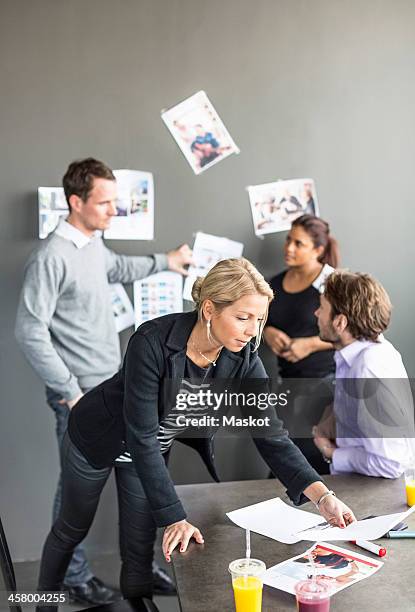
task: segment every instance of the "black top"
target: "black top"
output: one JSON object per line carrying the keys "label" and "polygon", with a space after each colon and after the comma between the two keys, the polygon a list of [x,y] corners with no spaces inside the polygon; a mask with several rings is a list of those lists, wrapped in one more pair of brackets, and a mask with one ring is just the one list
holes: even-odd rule
{"label": "black top", "polygon": [[[314,313],[319,306],[319,286],[323,283],[319,282],[320,277],[325,278],[325,268],[313,284],[304,290],[296,293],[289,293],[284,290],[283,282],[286,270],[276,276],[269,282],[276,298],[271,302],[266,326],[272,326],[284,332],[291,338],[318,336],[319,332],[317,321]],[[335,371],[334,353],[333,349],[315,352],[295,363],[290,363],[282,357],[278,358],[281,377],[294,378],[321,378]],[[327,265],[327,272],[332,271]]]}
{"label": "black top", "polygon": [[203,380],[211,373],[212,367],[216,367],[211,363],[207,362],[206,367],[202,367],[198,365],[194,362],[188,357],[186,357],[185,368],[185,379],[197,379]]}
{"label": "black top", "polygon": [[[71,411],[68,428],[70,438],[92,466],[99,468],[110,466],[125,448],[123,440],[130,452],[137,473],[142,483],[157,526],[164,526],[183,519],[186,515],[176,492],[165,463],[157,437],[160,424],[175,404],[185,371],[187,341],[197,320],[197,312],[188,312],[163,316],[144,323],[140,326],[130,339],[122,368],[117,374],[84,395]],[[270,433],[261,438],[253,438],[258,450],[273,472],[287,488],[288,494],[296,505],[303,501],[302,493],[307,486],[321,479],[288,436],[274,410],[270,410]],[[216,366],[212,368],[212,378],[225,380],[259,379],[260,383],[268,377],[254,346],[250,343],[236,354],[223,348]],[[208,448],[213,462],[213,451],[210,446],[214,432],[209,437],[192,439],[193,446],[203,455]]]}

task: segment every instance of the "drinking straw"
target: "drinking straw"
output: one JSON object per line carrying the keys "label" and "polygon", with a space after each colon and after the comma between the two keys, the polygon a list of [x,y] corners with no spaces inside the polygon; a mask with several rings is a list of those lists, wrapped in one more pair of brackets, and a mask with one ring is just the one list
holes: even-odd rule
{"label": "drinking straw", "polygon": [[246,529],[246,559],[250,559],[251,553],[250,533],[250,530],[248,529]]}
{"label": "drinking straw", "polygon": [[315,564],[314,559],[312,555],[312,551],[310,551],[307,556],[310,562],[311,567],[312,571],[312,584],[314,585],[316,582],[316,573],[317,569]]}
{"label": "drinking straw", "polygon": [[245,563],[246,573],[244,576],[245,581],[247,580],[248,576],[249,566],[249,562],[251,554],[250,534],[250,530],[246,528],[246,548]]}

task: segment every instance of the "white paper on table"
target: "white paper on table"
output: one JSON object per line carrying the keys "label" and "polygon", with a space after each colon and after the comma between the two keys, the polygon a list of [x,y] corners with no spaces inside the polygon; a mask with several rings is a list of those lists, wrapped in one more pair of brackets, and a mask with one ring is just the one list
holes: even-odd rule
{"label": "white paper on table", "polygon": [[237,258],[242,256],[244,246],[241,242],[234,241],[224,237],[219,237],[201,232],[197,232],[193,248],[193,259],[195,262],[195,266],[190,266],[188,272],[185,282],[183,292],[183,299],[192,301],[191,293],[192,287],[197,277],[204,277],[215,264],[224,259],[231,258]]}
{"label": "white paper on table", "polygon": [[371,576],[383,566],[383,562],[335,545],[324,542],[317,542],[301,554],[269,568],[263,576],[264,584],[295,595],[295,585],[300,581],[308,578],[314,572],[311,562],[299,562],[298,559],[304,560],[314,550],[316,555],[337,555],[332,560],[346,567],[335,567],[335,563],[328,565],[320,563],[317,556],[316,571],[318,575],[329,581],[334,593],[339,591],[359,581]]}
{"label": "white paper on table", "polygon": [[182,290],[183,281],[181,274],[175,272],[167,271],[151,275],[141,280],[134,282],[134,298],[135,326],[136,328],[145,321],[171,313],[183,311]]}
{"label": "white paper on table", "polygon": [[374,518],[358,521],[349,525],[343,529],[336,527],[332,527],[325,529],[313,529],[302,534],[302,539],[315,541],[323,538],[326,540],[343,540],[348,541],[360,539],[369,540],[374,540],[382,537],[398,523],[405,520],[411,513],[415,511],[415,505],[404,512],[378,516]]}
{"label": "white paper on table", "polygon": [[343,529],[335,527],[322,528],[317,526],[325,521],[322,516],[292,507],[286,504],[279,498],[275,498],[249,506],[227,513],[228,517],[241,528],[247,529],[287,544],[295,543],[304,540],[318,541],[323,540],[343,540],[348,541],[360,539],[373,540],[381,537],[415,510],[415,506],[404,512],[386,515],[355,522]]}
{"label": "white paper on table", "polygon": [[112,309],[114,316],[117,333],[134,325],[134,312],[133,307],[123,286],[119,283],[110,284],[111,302]]}
{"label": "white paper on table", "polygon": [[105,239],[136,240],[152,240],[154,237],[154,185],[152,173],[136,170],[120,169],[113,171],[117,181],[117,215],[112,218],[110,228],[104,232]]}
{"label": "white paper on table", "polygon": [[292,534],[302,529],[315,526],[324,520],[321,516],[293,508],[284,503],[279,497],[268,500],[227,513],[227,517],[240,527],[250,530],[265,536],[287,544],[295,543],[304,538],[292,536]]}

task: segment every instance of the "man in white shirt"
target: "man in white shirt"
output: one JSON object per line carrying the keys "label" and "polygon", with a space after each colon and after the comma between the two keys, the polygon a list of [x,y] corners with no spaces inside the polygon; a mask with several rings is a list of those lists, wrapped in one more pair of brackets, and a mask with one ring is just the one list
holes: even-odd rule
{"label": "man in white shirt", "polygon": [[336,388],[332,413],[314,429],[315,443],[329,463],[331,474],[353,472],[373,476],[392,478],[399,477],[413,454],[414,424],[412,396],[407,374],[399,352],[382,335],[389,325],[392,307],[389,297],[380,283],[367,274],[336,271],[329,276],[320,299],[320,306],[316,312],[321,340],[332,342],[336,350]]}

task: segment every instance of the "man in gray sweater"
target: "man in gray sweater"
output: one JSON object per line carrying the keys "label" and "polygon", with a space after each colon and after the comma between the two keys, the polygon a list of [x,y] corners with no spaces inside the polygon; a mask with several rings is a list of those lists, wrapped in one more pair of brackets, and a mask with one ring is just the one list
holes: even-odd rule
{"label": "man in gray sweater", "polygon": [[[191,249],[186,245],[168,253],[149,256],[129,256],[119,255],[108,249],[102,241],[101,232],[108,228],[116,210],[117,187],[115,177],[111,169],[103,163],[92,158],[71,163],[62,181],[69,208],[67,220],[61,220],[57,228],[30,256],[26,266],[23,286],[18,307],[16,326],[16,338],[27,359],[46,386],[47,401],[56,415],[58,443],[60,447],[66,430],[70,410],[85,392],[113,375],[119,367],[121,359],[119,341],[111,305],[109,283],[128,283],[166,269],[186,274],[185,266],[191,262]],[[65,578],[65,585],[73,600],[83,603],[103,604],[115,599],[118,594],[91,573],[82,546],[75,550]],[[155,592],[171,592],[174,587],[166,573],[154,566]],[[57,516],[61,500],[61,489],[59,481],[53,508],[53,521]]]}

